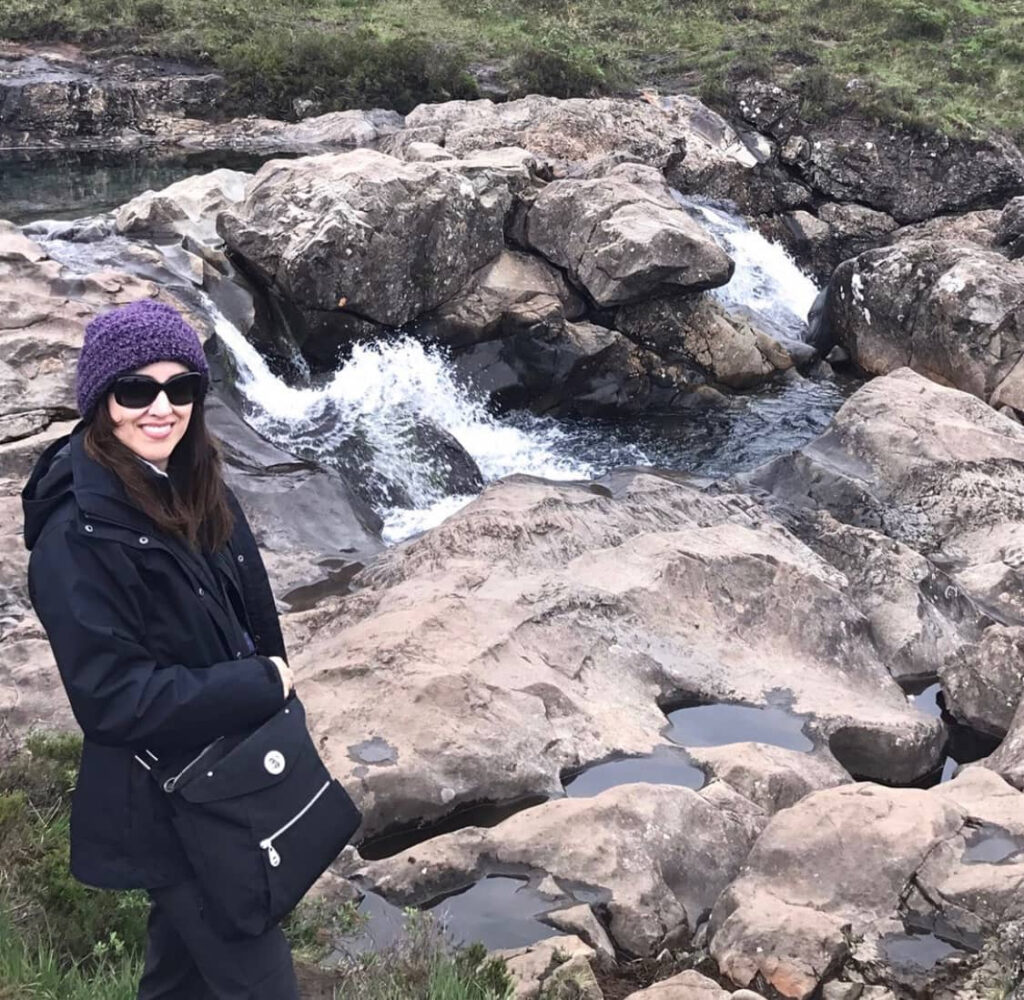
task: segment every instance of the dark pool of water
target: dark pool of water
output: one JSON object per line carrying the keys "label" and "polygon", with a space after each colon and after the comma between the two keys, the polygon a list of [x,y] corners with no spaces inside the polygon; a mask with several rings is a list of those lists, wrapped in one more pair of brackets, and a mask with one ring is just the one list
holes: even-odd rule
{"label": "dark pool of water", "polygon": [[813,750],[813,743],[803,730],[806,719],[779,707],[770,706],[762,708],[735,704],[700,704],[681,707],[667,714],[670,726],[666,734],[671,740],[684,746],[717,746],[740,742],[757,742],[798,751]]}
{"label": "dark pool of water", "polygon": [[147,189],[158,190],[186,177],[221,168],[254,171],[267,159],[288,154],[250,153],[220,150],[169,154],[147,149],[129,152],[35,152],[0,151],[0,219],[7,219],[20,225],[40,218],[71,219],[112,210]]}
{"label": "dark pool of water", "polygon": [[644,782],[682,786],[698,790],[705,782],[705,774],[690,762],[684,753],[669,748],[658,748],[648,755],[610,760],[589,767],[564,779],[564,785],[567,796],[581,798],[594,796],[610,788],[626,784]]}
{"label": "dark pool of water", "polygon": [[[646,414],[641,417],[614,421],[593,419],[558,421],[563,440],[562,449],[576,459],[603,471],[618,466],[645,465],[679,470],[711,478],[723,478],[753,469],[771,459],[797,449],[822,433],[842,404],[864,381],[838,376],[834,378],[808,378],[767,386],[755,393],[734,395],[728,407],[678,414]],[[508,414],[504,421],[529,427],[532,419],[527,415]]]}
{"label": "dark pool of water", "polygon": [[971,833],[961,859],[964,863],[975,864],[979,863],[998,864],[1011,859],[1018,860],[1017,856],[1024,850],[1024,838],[1017,837],[998,827],[984,825]]}
{"label": "dark pool of water", "polygon": [[392,856],[431,838],[472,826],[483,827],[492,827],[520,811],[546,801],[543,796],[532,796],[503,803],[479,803],[460,806],[441,819],[427,824],[412,824],[393,829],[360,843],[358,848],[361,856],[369,860],[376,860]]}
{"label": "dark pool of water", "polygon": [[923,971],[933,968],[937,964],[952,955],[964,953],[961,949],[930,933],[904,933],[884,936],[881,943],[881,950],[891,965],[899,969]]}
{"label": "dark pool of water", "polygon": [[483,879],[464,891],[447,897],[428,908],[453,939],[462,943],[481,942],[490,949],[520,947],[563,933],[539,920],[544,913],[564,904],[564,901],[552,900],[531,888],[525,880],[499,876]]}

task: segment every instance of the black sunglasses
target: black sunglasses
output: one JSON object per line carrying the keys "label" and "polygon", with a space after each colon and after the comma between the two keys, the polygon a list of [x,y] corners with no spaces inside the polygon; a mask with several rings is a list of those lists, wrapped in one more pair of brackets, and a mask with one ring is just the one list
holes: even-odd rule
{"label": "black sunglasses", "polygon": [[162,383],[149,376],[141,375],[127,375],[116,379],[112,388],[114,398],[119,405],[131,409],[145,409],[153,403],[161,391],[165,392],[171,405],[182,406],[195,402],[201,392],[202,376],[199,372],[186,372],[174,376]]}

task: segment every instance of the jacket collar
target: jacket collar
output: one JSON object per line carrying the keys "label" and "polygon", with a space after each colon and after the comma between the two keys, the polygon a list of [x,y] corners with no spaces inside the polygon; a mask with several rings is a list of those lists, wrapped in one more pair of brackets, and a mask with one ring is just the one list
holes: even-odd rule
{"label": "jacket collar", "polygon": [[[182,540],[169,537],[158,531],[151,519],[133,503],[116,473],[88,456],[84,444],[83,425],[79,424],[71,433],[70,452],[75,496],[80,511],[86,516],[114,524],[146,536],[159,538],[160,542],[193,576],[199,580],[218,604],[223,602],[221,589],[207,560],[193,550]],[[158,490],[169,488],[167,477],[145,464],[146,473],[152,477]]]}
{"label": "jacket collar", "polygon": [[72,432],[70,440],[70,452],[75,496],[80,510],[85,514],[145,533],[153,529],[152,521],[131,502],[121,481],[114,472],[90,457],[85,450],[83,429],[85,424],[79,424]]}

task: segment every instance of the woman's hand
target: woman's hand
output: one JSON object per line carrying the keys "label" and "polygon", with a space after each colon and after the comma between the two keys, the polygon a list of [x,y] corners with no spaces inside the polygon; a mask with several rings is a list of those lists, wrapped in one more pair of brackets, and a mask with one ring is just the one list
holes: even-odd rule
{"label": "woman's hand", "polygon": [[292,670],[284,660],[278,656],[270,656],[269,658],[278,669],[284,693],[286,699],[294,688],[294,679]]}

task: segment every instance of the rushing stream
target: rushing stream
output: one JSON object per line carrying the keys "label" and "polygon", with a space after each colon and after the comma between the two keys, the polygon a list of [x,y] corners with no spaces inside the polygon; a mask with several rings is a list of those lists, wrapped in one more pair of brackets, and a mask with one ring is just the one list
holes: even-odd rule
{"label": "rushing stream", "polygon": [[[450,433],[473,457],[487,482],[517,471],[553,479],[586,479],[621,465],[657,466],[722,478],[802,445],[822,431],[850,388],[833,379],[795,378],[750,394],[736,396],[729,407],[693,415],[647,417],[625,421],[557,420],[520,413],[495,417],[482,399],[461,383],[444,353],[401,335],[380,345],[356,347],[342,367],[314,387],[291,386],[273,373],[263,358],[236,327],[206,302],[221,338],[233,356],[249,422],[268,438],[288,450],[317,457],[329,466],[342,434],[357,434],[373,455],[374,469],[366,471],[398,484],[412,505],[383,509],[386,540],[397,541],[440,522],[471,497],[447,495],[407,445],[413,427],[426,418]],[[75,208],[94,211],[127,199],[146,183],[164,184],[192,165],[191,161],[92,165],[76,162],[70,166],[44,162],[41,177],[46,183],[31,196],[24,165],[0,162],[0,216],[15,215],[55,258],[82,274],[101,265],[119,267],[153,278],[152,265],[142,261],[126,239],[113,235],[87,243],[67,240],[67,223],[40,221],[69,215],[55,199],[61,168]],[[733,215],[715,206],[680,197],[680,205],[700,220],[737,262],[731,284],[712,293],[731,309],[747,311],[778,336],[802,340],[806,315],[818,290],[785,253]],[[223,165],[253,167],[253,163],[205,159],[199,169]],[[96,182],[92,203],[87,198],[89,176]]]}

